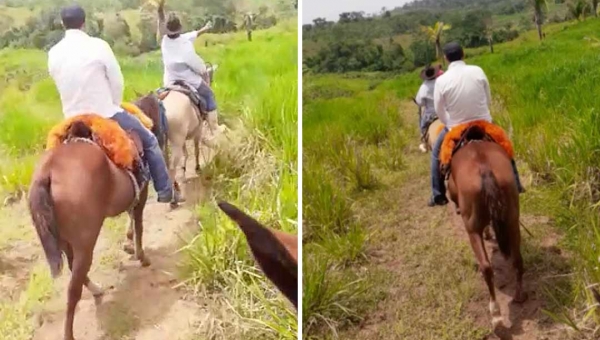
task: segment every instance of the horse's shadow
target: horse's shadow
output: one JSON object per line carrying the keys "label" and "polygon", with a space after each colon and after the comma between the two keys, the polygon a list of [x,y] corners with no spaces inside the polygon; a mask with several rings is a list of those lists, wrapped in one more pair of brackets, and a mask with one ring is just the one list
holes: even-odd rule
{"label": "horse's shadow", "polygon": [[96,317],[100,328],[104,334],[100,339],[114,339],[129,338],[148,326],[153,327],[161,322],[179,298],[177,292],[171,288],[176,280],[174,273],[168,273],[173,270],[174,262],[172,250],[164,247],[155,249],[149,248],[144,250],[146,254],[153,263],[148,267],[141,267],[138,261],[132,259],[121,264],[121,270],[125,271],[125,277],[115,285],[114,289],[107,291],[103,302],[96,304]]}
{"label": "horse's shadow", "polygon": [[524,334],[526,331],[523,326],[525,321],[543,318],[542,308],[557,312],[560,307],[551,305],[544,299],[542,291],[550,289],[550,293],[555,293],[561,290],[569,291],[570,282],[567,276],[561,274],[569,273],[569,265],[567,260],[556,246],[550,245],[537,244],[540,240],[531,240],[527,234],[522,234],[522,242],[521,251],[524,259],[525,271],[523,282],[523,290],[527,295],[527,300],[522,303],[513,302],[516,284],[516,272],[513,268],[510,259],[505,259],[498,249],[496,241],[488,241],[492,246],[491,262],[494,269],[494,282],[497,293],[501,293],[499,299],[506,299],[507,310],[508,314],[505,318],[509,323],[494,330],[495,335],[504,340],[511,340],[515,336]]}

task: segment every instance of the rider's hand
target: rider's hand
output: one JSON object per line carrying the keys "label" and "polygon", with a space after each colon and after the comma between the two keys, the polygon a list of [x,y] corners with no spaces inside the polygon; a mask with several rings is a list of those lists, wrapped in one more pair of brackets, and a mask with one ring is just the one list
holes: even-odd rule
{"label": "rider's hand", "polygon": [[208,30],[210,30],[213,26],[211,21],[208,21],[204,27],[203,29]]}

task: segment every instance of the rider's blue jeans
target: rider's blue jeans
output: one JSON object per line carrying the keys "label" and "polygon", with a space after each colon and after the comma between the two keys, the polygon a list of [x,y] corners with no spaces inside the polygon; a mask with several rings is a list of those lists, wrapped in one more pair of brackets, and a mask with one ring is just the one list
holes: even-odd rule
{"label": "rider's blue jeans", "polygon": [[[432,151],[431,162],[431,182],[433,197],[438,198],[445,197],[446,191],[444,180],[441,174],[440,167],[440,163],[439,156],[444,138],[448,131],[448,129],[444,128],[438,137]],[[520,191],[522,189],[522,185],[520,179],[517,169],[515,161],[511,158],[511,163],[515,177],[516,181],[517,187]]]}
{"label": "rider's blue jeans", "polygon": [[440,169],[440,163],[439,156],[444,138],[449,130],[445,127],[444,127],[437,139],[433,147],[431,155],[431,183],[433,195],[434,198],[440,197],[445,197],[446,190],[443,177],[442,177]]}
{"label": "rider's blue jeans", "polygon": [[124,130],[136,132],[139,136],[143,145],[145,160],[148,164],[155,189],[159,198],[172,198],[173,188],[172,183],[168,173],[167,167],[157,139],[151,131],[145,128],[135,116],[125,112],[119,112],[112,117]]}

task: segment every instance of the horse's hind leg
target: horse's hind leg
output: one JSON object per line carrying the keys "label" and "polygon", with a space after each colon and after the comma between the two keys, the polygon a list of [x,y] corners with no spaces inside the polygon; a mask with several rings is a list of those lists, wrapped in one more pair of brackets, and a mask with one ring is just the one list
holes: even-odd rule
{"label": "horse's hind leg", "polygon": [[[87,288],[92,294],[96,300],[96,302],[100,302],[99,300],[104,294],[102,288],[97,285],[88,278],[90,277],[86,275],[85,279],[84,284]],[[66,243],[63,247],[66,256],[69,267],[72,273],[73,269],[73,252],[72,248],[70,244]]]}
{"label": "horse's hind leg", "polygon": [[143,213],[147,199],[148,193],[148,186],[141,192],[139,201],[133,212],[134,221],[135,247],[135,255],[136,257],[144,267],[150,265],[150,261],[146,256],[144,252],[142,243],[143,227]]}
{"label": "horse's hind leg", "polygon": [[200,136],[199,134],[195,136],[193,140],[195,157],[195,170],[197,173],[200,172],[200,149],[199,145],[200,141]]}
{"label": "horse's hind leg", "polygon": [[489,309],[492,316],[492,323],[494,327],[496,327],[502,324],[502,318],[499,306],[496,300],[495,291],[493,281],[493,269],[488,259],[484,246],[482,236],[478,231],[469,231],[469,239],[479,265],[479,268],[489,289],[490,297]]}
{"label": "horse's hind leg", "polygon": [[523,292],[522,287],[522,282],[524,271],[523,261],[520,249],[521,236],[520,235],[519,223],[517,222],[511,225],[512,236],[510,236],[511,246],[511,251],[513,266],[516,271],[516,287],[514,296],[513,301],[517,303],[522,303],[527,299],[527,295]]}
{"label": "horse's hind leg", "polygon": [[128,229],[126,235],[127,239],[125,245],[124,243],[123,250],[128,254],[133,255],[134,253],[133,243],[134,227],[134,218],[131,213],[128,215],[129,221]]}
{"label": "horse's hind leg", "polygon": [[182,166],[184,176],[185,176],[187,169],[187,163],[189,156],[187,148],[187,146],[184,142],[182,153],[183,151],[183,159],[184,157],[183,164],[183,168]]}
{"label": "horse's hind leg", "polygon": [[76,307],[81,298],[82,288],[87,279],[87,275],[91,266],[93,254],[93,245],[87,249],[75,249],[73,254],[72,263],[72,271],[71,278],[68,290],[68,300],[66,318],[65,322],[64,337],[65,340],[74,340],[73,331],[74,315]]}

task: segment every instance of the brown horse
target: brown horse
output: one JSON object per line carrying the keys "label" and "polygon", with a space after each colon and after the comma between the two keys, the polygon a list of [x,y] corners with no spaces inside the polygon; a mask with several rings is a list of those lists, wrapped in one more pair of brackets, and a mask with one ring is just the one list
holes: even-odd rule
{"label": "brown horse", "polygon": [[[148,194],[148,186],[144,185],[140,190],[137,202],[135,189],[131,177],[128,172],[116,166],[99,146],[89,140],[92,134],[91,130],[83,123],[77,122],[71,125],[68,135],[73,138],[69,142],[59,145],[43,154],[34,172],[29,191],[28,200],[31,216],[54,278],[62,271],[64,252],[71,272],[71,278],[68,290],[68,300],[64,330],[64,339],[73,340],[73,325],[75,309],[81,297],[83,284],[87,287],[98,301],[104,293],[102,289],[90,280],[88,275],[93,259],[93,251],[105,218],[117,216],[124,212],[129,212],[131,223],[130,228],[135,235],[135,256],[144,267],[151,263],[145,255],[142,247],[143,213]],[[131,132],[130,137],[134,140],[138,150],[141,146],[140,139]]]}
{"label": "brown horse", "polygon": [[526,297],[522,290],[522,279],[524,271],[520,247],[521,238],[519,226],[519,196],[509,156],[501,146],[495,143],[487,141],[473,141],[457,151],[452,158],[450,165],[451,174],[448,185],[450,197],[460,209],[460,212],[481,272],[489,289],[490,297],[489,309],[492,316],[492,323],[494,327],[502,325],[502,318],[495,294],[493,279],[493,269],[485,249],[482,235],[485,227],[491,223],[501,252],[505,258],[510,258],[516,271],[516,287],[513,301],[519,303],[524,301]]}
{"label": "brown horse", "polygon": [[218,205],[225,213],[239,225],[245,235],[256,260],[265,274],[276,286],[293,304],[297,309],[297,291],[298,287],[297,260],[298,237],[290,234],[264,227],[258,222],[229,203],[222,202]]}

